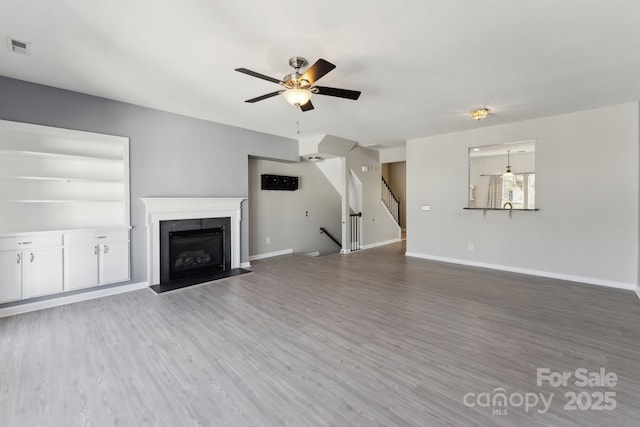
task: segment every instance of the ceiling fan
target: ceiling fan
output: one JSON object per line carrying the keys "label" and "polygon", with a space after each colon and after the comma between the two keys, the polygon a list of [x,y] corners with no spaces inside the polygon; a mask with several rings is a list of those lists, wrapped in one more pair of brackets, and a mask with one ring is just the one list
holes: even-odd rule
{"label": "ceiling fan", "polygon": [[284,89],[266,94],[258,97],[244,101],[248,103],[253,103],[282,94],[288,103],[300,108],[303,112],[313,110],[314,107],[310,100],[313,94],[323,95],[356,100],[360,97],[361,92],[357,91],[314,85],[315,82],[335,68],[335,65],[323,59],[319,59],[301,75],[300,70],[308,64],[307,59],[300,57],[293,57],[289,59],[289,65],[295,69],[295,72],[287,75],[281,80],[264,75],[245,68],[237,68],[236,71],[281,85]]}

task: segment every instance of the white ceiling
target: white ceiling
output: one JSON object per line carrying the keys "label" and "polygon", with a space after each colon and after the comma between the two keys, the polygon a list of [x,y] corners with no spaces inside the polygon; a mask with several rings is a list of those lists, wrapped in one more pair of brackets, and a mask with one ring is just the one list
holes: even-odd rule
{"label": "white ceiling", "polygon": [[[2,0],[0,34],[32,43],[32,56],[22,56],[0,48],[0,75],[81,92],[296,139],[323,133],[358,141],[362,145],[396,146],[407,139],[640,100],[640,0],[461,0],[365,1],[325,0],[321,2],[237,0],[232,1],[178,0]],[[303,113],[276,97],[251,105],[242,101],[280,89],[278,85],[233,71],[241,66],[279,79],[292,71],[287,58],[298,54],[313,62],[322,57],[338,67],[319,81],[320,85],[363,91],[358,102],[316,95],[313,100],[316,110]],[[489,107],[493,114],[481,123],[470,120],[468,111],[480,107]]]}
{"label": "white ceiling", "polygon": [[477,146],[469,149],[469,158],[475,158],[495,156],[502,156],[507,157],[508,151],[511,155],[515,155],[523,153],[531,153],[535,152],[535,140],[525,140],[523,141],[512,141],[493,145]]}

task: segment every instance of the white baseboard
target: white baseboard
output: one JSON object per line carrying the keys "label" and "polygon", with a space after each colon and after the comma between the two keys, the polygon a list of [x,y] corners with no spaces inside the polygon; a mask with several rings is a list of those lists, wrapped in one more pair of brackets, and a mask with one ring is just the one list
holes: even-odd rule
{"label": "white baseboard", "polygon": [[473,261],[451,258],[429,255],[411,252],[406,252],[405,256],[413,257],[436,261],[485,268],[543,277],[569,281],[573,282],[596,285],[607,287],[627,290],[631,290],[638,289],[635,284],[607,280],[582,276],[573,275],[514,267]]}
{"label": "white baseboard", "polygon": [[390,244],[399,242],[403,239],[399,238],[395,238],[390,240],[364,245],[361,246],[361,250],[364,250],[373,248]]}
{"label": "white baseboard", "polygon": [[251,266],[250,262],[244,262],[240,264],[240,268],[250,268]]}
{"label": "white baseboard", "polygon": [[637,287],[636,285],[635,292],[639,299],[640,297],[640,285],[638,285]]}
{"label": "white baseboard", "polygon": [[291,254],[293,253],[293,249],[287,249],[285,250],[277,251],[268,253],[249,256],[249,261],[251,261],[268,258],[282,255]]}
{"label": "white baseboard", "polygon": [[141,289],[148,288],[148,282],[142,282],[125,285],[85,292],[72,295],[63,296],[41,301],[29,302],[3,308],[0,308],[0,318],[40,310],[69,304],[84,301],[125,293]]}

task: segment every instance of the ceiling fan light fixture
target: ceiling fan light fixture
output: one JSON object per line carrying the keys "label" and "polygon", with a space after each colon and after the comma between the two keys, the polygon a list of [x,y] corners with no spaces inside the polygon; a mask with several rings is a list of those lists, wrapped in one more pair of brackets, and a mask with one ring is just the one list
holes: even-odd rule
{"label": "ceiling fan light fixture", "polygon": [[283,89],[260,96],[246,100],[247,103],[253,103],[274,97],[281,94],[289,104],[300,108],[302,112],[314,110],[314,106],[310,100],[314,94],[333,97],[355,100],[359,98],[361,92],[352,90],[321,86],[314,86],[317,81],[331,71],[337,67],[335,65],[323,59],[319,59],[311,66],[302,73],[300,73],[300,68],[306,65],[307,61],[303,58],[299,57],[294,57],[289,60],[289,65],[295,69],[295,72],[286,76],[281,80],[244,68],[236,68],[235,71],[280,85]]}
{"label": "ceiling fan light fixture", "polygon": [[482,108],[470,112],[471,118],[474,120],[481,120],[485,118],[489,115],[489,110],[486,108]]}
{"label": "ceiling fan light fixture", "polygon": [[285,99],[288,103],[292,105],[297,106],[305,105],[310,100],[312,96],[312,92],[308,89],[293,88],[285,90],[282,94]]}

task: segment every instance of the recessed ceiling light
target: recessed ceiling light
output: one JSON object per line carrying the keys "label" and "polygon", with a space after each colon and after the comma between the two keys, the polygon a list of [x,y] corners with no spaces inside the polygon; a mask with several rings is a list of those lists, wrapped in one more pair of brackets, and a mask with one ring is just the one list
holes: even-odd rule
{"label": "recessed ceiling light", "polygon": [[474,120],[481,120],[487,117],[490,111],[486,108],[482,108],[470,112],[471,118]]}

